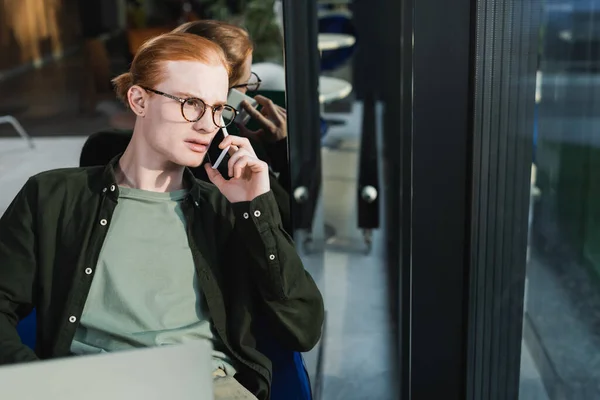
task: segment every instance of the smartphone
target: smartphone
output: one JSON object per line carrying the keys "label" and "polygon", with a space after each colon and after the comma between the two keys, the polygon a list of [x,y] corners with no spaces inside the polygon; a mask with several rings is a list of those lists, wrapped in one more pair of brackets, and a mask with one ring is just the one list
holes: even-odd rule
{"label": "smartphone", "polygon": [[[230,150],[230,146],[225,147],[227,148],[221,150],[219,155],[209,155],[210,158],[212,162],[212,169],[218,169],[219,166],[223,161],[228,154],[229,150]],[[218,138],[216,136],[213,140],[217,139],[219,144],[227,135],[228,137],[227,129],[222,127],[219,131]]]}
{"label": "smartphone", "polygon": [[[208,150],[208,158],[213,169],[218,169],[219,165],[223,164],[223,161],[228,161],[226,155],[223,155],[224,151],[218,148],[219,144],[221,143],[225,136],[223,129],[219,129],[212,142]],[[222,160],[217,163],[220,158]]]}
{"label": "smartphone", "polygon": [[[246,100],[252,107],[257,108],[259,103],[251,97],[235,89],[230,89],[228,95],[227,104],[228,104],[238,110],[238,114],[233,121],[242,125],[246,125],[251,117],[247,112],[241,105],[242,101]],[[224,112],[222,117],[229,121],[234,117],[229,113]]]}

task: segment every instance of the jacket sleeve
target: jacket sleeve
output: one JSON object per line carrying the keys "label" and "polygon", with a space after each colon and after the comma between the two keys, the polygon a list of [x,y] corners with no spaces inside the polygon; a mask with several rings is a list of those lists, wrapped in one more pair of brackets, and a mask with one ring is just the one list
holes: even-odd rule
{"label": "jacket sleeve", "polygon": [[252,273],[260,294],[260,298],[264,305],[265,317],[272,332],[280,339],[283,345],[291,350],[304,352],[313,348],[320,339],[324,315],[324,307],[321,293],[309,273],[305,270],[292,239],[283,229],[277,203],[271,191],[251,201],[232,204],[234,216],[234,236],[238,242],[245,243],[245,251],[236,255],[239,263],[249,264],[249,268],[255,268]]}
{"label": "jacket sleeve", "polygon": [[35,248],[36,244],[34,207],[32,205],[36,190],[34,183],[30,180],[17,195],[0,219],[0,365],[36,360],[37,356],[31,349],[22,343],[16,329],[19,320],[29,314],[33,308],[33,291],[36,267]]}

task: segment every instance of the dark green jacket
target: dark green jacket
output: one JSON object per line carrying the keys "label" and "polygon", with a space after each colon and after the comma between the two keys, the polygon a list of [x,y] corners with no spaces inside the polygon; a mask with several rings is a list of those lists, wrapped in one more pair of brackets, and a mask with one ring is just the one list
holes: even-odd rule
{"label": "dark green jacket", "polygon": [[[200,287],[204,296],[216,331],[238,367],[237,379],[260,399],[268,399],[271,377],[271,361],[257,349],[258,332],[267,332],[278,339],[283,347],[297,351],[308,351],[319,341],[324,314],[322,297],[312,278],[304,269],[291,238],[281,227],[281,219],[271,191],[251,201],[230,204],[214,185],[195,179],[187,169],[185,178],[191,190],[183,206],[187,220],[189,243],[193,253]],[[42,359],[69,356],[71,343],[91,285],[99,254],[118,199],[113,160],[107,167],[73,168],[44,172],[29,179],[0,220],[0,365]],[[35,306],[38,317],[37,347],[35,353],[21,343],[15,327]]]}

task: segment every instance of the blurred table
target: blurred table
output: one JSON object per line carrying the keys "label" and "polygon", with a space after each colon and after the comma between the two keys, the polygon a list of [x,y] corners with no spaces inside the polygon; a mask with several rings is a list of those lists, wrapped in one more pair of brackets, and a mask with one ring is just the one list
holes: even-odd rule
{"label": "blurred table", "polygon": [[[322,104],[328,103],[345,98],[352,92],[352,85],[348,82],[344,80],[336,78],[324,76],[319,76],[319,102]],[[279,65],[268,63],[253,64],[252,70],[258,74],[262,80],[261,86],[261,90],[272,90],[285,91],[285,71],[283,67]]]}
{"label": "blurred table", "polygon": [[319,103],[324,104],[329,103],[338,100],[340,100],[348,96],[352,91],[352,85],[348,82],[344,80],[336,78],[321,76],[319,79]]}
{"label": "blurred table", "polygon": [[356,43],[356,39],[354,36],[345,34],[321,33],[318,36],[318,47],[319,51],[326,51],[333,50],[350,47]]}

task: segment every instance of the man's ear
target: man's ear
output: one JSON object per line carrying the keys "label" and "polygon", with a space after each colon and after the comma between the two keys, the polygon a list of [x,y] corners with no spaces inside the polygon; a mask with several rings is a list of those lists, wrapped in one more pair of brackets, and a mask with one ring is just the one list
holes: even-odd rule
{"label": "man's ear", "polygon": [[139,116],[143,117],[145,116],[148,97],[148,93],[138,85],[134,85],[130,87],[127,93],[128,102],[129,106],[134,113]]}

